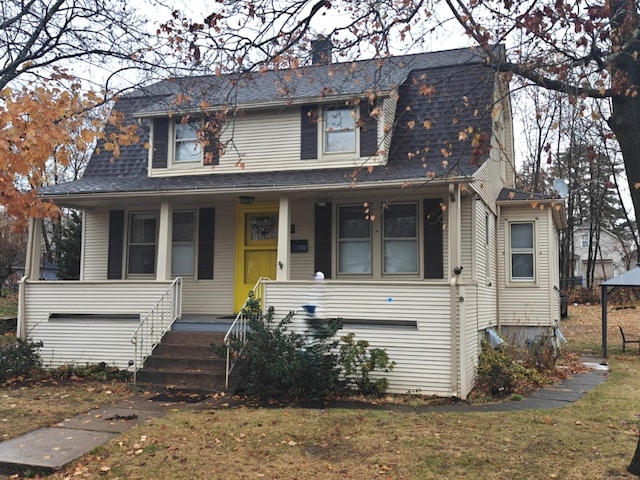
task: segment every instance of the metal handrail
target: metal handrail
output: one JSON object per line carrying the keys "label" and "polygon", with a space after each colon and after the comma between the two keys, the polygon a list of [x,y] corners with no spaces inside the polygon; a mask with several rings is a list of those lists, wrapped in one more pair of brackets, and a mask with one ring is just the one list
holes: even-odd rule
{"label": "metal handrail", "polygon": [[175,320],[181,316],[182,306],[182,277],[177,277],[171,284],[147,315],[143,317],[131,336],[131,342],[135,345],[134,360],[134,381],[138,369],[141,368],[146,359],[151,353],[153,349],[160,341],[165,333],[170,330]]}
{"label": "metal handrail", "polygon": [[241,308],[234,321],[231,325],[224,338],[223,342],[227,347],[225,381],[225,388],[229,388],[229,376],[236,362],[231,360],[231,343],[232,339],[240,340],[242,346],[237,355],[238,357],[247,342],[248,320],[245,311],[247,305],[253,294],[254,298],[262,299],[264,292],[264,286],[262,282],[272,280],[268,277],[260,277],[254,286]]}

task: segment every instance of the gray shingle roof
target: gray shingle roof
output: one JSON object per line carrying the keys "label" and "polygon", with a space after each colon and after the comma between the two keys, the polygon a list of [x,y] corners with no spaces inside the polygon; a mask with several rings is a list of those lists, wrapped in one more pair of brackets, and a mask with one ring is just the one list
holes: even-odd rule
{"label": "gray shingle roof", "polygon": [[[358,181],[365,184],[382,182],[473,175],[488,155],[495,75],[472,49],[462,49],[386,59],[307,67],[292,71],[266,72],[234,88],[235,102],[246,105],[277,100],[283,102],[324,96],[359,95],[374,87],[383,91],[397,90],[400,95],[388,164],[358,173]],[[259,173],[244,171],[228,174],[209,174],[156,178],[147,177],[148,152],[143,146],[148,140],[148,128],[141,127],[137,130],[141,138],[138,144],[122,148],[119,158],[113,159],[111,153],[103,150],[93,155],[83,177],[78,181],[42,188],[41,195],[46,196],[118,192],[140,192],[203,189],[226,189],[279,188],[326,185],[349,185],[355,170],[348,168]],[[228,77],[219,78],[214,76],[162,81],[118,99],[115,108],[123,113],[128,121],[135,121],[134,116],[149,115],[168,105],[175,94],[197,88],[206,93],[210,105],[225,103],[228,91],[211,86],[230,81]],[[421,94],[420,89],[424,84],[435,87],[434,95]],[[485,142],[474,149],[470,142],[477,133]],[[469,138],[460,140],[459,135],[462,130],[470,131]]]}

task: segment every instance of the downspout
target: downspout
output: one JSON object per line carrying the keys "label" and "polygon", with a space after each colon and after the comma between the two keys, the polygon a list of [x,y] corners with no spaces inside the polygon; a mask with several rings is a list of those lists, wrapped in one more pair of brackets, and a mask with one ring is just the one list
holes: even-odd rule
{"label": "downspout", "polygon": [[500,229],[502,224],[501,215],[501,206],[497,204],[497,214],[495,228],[495,237],[494,241],[495,249],[495,261],[496,297],[496,306],[497,312],[496,327],[499,333],[501,331],[501,312],[500,293],[502,284],[500,275],[501,267],[503,267],[506,275],[506,261],[504,266],[500,261],[500,244],[499,240],[500,236]]}
{"label": "downspout", "polygon": [[460,190],[457,185],[449,184],[449,243],[450,294],[451,316],[451,389],[452,395],[460,396],[460,390],[459,386],[461,345],[460,344],[459,292],[458,283],[459,276],[462,271],[462,267],[460,263]]}

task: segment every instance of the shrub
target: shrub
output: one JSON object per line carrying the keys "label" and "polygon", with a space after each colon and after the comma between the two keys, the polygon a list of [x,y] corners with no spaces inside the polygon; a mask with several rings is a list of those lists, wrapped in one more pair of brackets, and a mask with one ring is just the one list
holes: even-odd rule
{"label": "shrub", "polygon": [[377,348],[369,348],[369,342],[362,340],[354,341],[355,333],[349,333],[348,335],[341,337],[339,360],[345,378],[346,388],[355,390],[365,395],[374,394],[382,394],[388,389],[388,382],[386,378],[381,378],[374,380],[370,378],[370,373],[376,370],[381,370],[385,372],[390,372],[396,364],[390,360],[385,350]]}
{"label": "shrub", "polygon": [[[234,388],[248,395],[266,399],[284,399],[289,400],[318,399],[352,390],[365,394],[383,393],[389,384],[385,378],[371,380],[369,374],[376,369],[391,370],[394,364],[389,359],[385,351],[380,349],[369,349],[369,344],[364,340],[355,341],[353,333],[342,338],[340,349],[334,335],[343,327],[340,320],[333,319],[326,324],[310,322],[308,331],[304,335],[289,330],[294,313],[290,313],[278,322],[274,322],[274,311],[271,307],[264,316],[261,312],[259,300],[251,296],[243,312],[248,317],[249,329],[246,347],[232,339],[231,345],[232,357],[238,358],[230,379]],[[226,355],[226,348],[213,348],[220,355]]]}
{"label": "shrub", "polygon": [[483,342],[481,354],[478,367],[475,391],[497,397],[502,397],[514,394],[522,394],[545,383],[545,379],[535,368],[527,367],[513,357],[514,350],[506,347],[494,349],[487,342]]}
{"label": "shrub", "polygon": [[35,342],[30,340],[16,339],[16,341],[0,347],[0,382],[3,383],[12,378],[29,375],[42,367],[42,361],[39,354],[39,350],[43,345],[41,341]]}
{"label": "shrub", "polygon": [[51,371],[51,377],[59,379],[73,378],[100,381],[116,380],[119,381],[128,381],[132,379],[133,373],[125,369],[120,369],[116,367],[112,367],[104,362],[98,362],[100,363],[81,365],[69,364],[58,367]]}
{"label": "shrub", "polygon": [[323,398],[340,390],[339,371],[336,365],[336,355],[330,351],[337,345],[332,338],[341,326],[337,321],[325,326],[316,326],[312,339],[289,330],[293,311],[276,323],[274,319],[274,311],[271,307],[265,316],[255,313],[255,303],[251,302],[248,309],[249,325],[248,341],[232,373],[231,381],[236,389],[240,389],[246,394],[264,399],[285,399],[292,400],[310,398]]}

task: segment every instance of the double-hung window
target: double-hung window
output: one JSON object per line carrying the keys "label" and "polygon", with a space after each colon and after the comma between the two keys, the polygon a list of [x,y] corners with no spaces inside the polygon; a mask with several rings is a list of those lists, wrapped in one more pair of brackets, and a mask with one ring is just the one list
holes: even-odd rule
{"label": "double-hung window", "polygon": [[174,126],[174,133],[175,147],[174,162],[178,163],[187,162],[193,162],[200,161],[202,157],[202,147],[198,137],[198,132],[201,126],[199,121],[194,121],[184,122],[180,119],[176,119]]}
{"label": "double-hung window", "polygon": [[535,275],[534,235],[534,224],[531,222],[521,223],[510,223],[510,230],[511,268],[511,281],[535,281]]}
{"label": "double-hung window", "polygon": [[371,256],[372,250],[372,229],[370,220],[366,218],[362,205],[347,205],[338,207],[338,273],[343,274],[371,274],[372,270]]}
{"label": "double-hung window", "polygon": [[155,273],[157,238],[157,212],[133,212],[129,215],[128,267],[127,274],[138,275],[151,275]]}
{"label": "double-hung window", "polygon": [[332,108],[325,108],[323,125],[324,129],[324,152],[329,154],[336,153],[354,153],[356,150],[356,129],[355,112],[353,108]]}
{"label": "double-hung window", "polygon": [[194,275],[195,255],[195,211],[174,211],[172,219],[172,241],[171,272],[174,276],[185,275],[189,276]]}
{"label": "double-hung window", "polygon": [[394,204],[389,206],[384,210],[383,227],[384,259],[384,274],[397,273],[401,274],[418,273],[418,241],[417,206],[414,202],[407,204]]}

